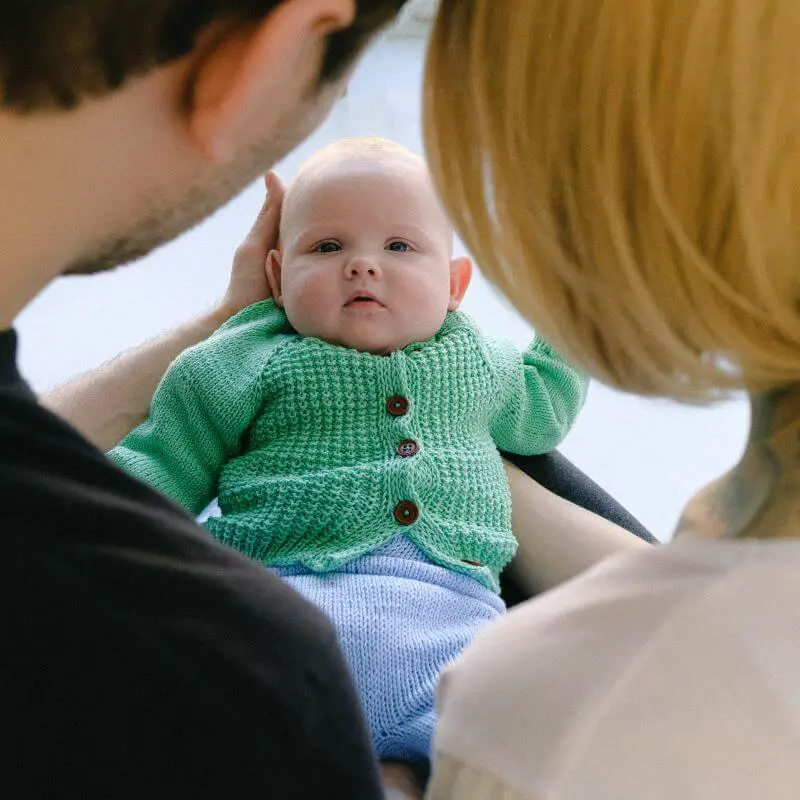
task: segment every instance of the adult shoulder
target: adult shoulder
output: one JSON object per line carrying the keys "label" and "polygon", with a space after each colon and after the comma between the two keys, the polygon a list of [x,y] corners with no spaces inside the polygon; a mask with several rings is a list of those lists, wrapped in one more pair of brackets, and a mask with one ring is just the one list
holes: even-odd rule
{"label": "adult shoulder", "polygon": [[440,717],[435,750],[488,771],[534,796],[567,798],[705,798],[798,797],[800,766],[795,756],[800,739],[796,684],[800,664],[800,545],[791,543],[730,542],[723,543],[683,542],[612,558],[577,579],[510,612],[505,619],[485,630],[443,678],[439,701]]}

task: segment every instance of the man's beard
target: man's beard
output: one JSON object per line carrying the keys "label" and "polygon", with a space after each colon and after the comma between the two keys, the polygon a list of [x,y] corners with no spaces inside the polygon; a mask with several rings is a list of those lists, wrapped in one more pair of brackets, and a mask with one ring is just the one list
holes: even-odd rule
{"label": "man's beard", "polygon": [[272,137],[239,156],[233,164],[199,169],[197,174],[183,181],[184,189],[168,185],[149,198],[139,198],[135,205],[137,212],[122,231],[98,240],[84,256],[74,260],[62,271],[62,275],[88,275],[109,270],[142,258],[202,221],[244,189],[269,167],[288,154],[326,118],[341,89],[341,85],[331,84],[294,110],[294,118],[282,129],[282,135]]}
{"label": "man's beard", "polygon": [[90,251],[63,270],[62,275],[88,275],[110,270],[140,259],[201,222],[245,188],[274,157],[275,147],[274,142],[241,159],[240,163],[229,165],[223,175],[219,169],[198,174],[191,182],[181,197],[172,192],[140,202],[139,206],[145,212],[131,221],[127,229],[94,243]]}

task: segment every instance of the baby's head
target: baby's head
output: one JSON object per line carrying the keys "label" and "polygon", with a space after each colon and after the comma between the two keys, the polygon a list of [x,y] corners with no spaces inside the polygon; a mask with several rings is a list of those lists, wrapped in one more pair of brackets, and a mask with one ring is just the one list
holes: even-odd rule
{"label": "baby's head", "polygon": [[449,310],[457,309],[472,276],[468,258],[452,258],[453,234],[422,159],[395,143],[376,139],[352,139],[338,142],[320,151],[304,164],[287,193],[281,221],[281,249],[269,255],[268,272],[275,299],[285,310],[289,320],[297,332],[339,345],[373,353],[386,353],[435,336]]}

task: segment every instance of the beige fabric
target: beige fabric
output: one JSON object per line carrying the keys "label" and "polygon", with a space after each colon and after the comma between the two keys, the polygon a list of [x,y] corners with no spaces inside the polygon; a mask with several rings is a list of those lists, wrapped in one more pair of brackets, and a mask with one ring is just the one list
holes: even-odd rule
{"label": "beige fabric", "polygon": [[491,773],[448,756],[442,756],[436,763],[426,796],[426,800],[449,800],[454,797],[463,800],[536,800],[532,795],[525,795],[510,787]]}
{"label": "beige fabric", "polygon": [[[680,542],[660,548],[612,558],[579,578],[515,610],[483,632],[442,679],[435,749],[440,756],[457,759],[496,776],[536,800],[796,800],[800,797],[800,542]],[[439,786],[434,800],[458,800],[466,796]]]}

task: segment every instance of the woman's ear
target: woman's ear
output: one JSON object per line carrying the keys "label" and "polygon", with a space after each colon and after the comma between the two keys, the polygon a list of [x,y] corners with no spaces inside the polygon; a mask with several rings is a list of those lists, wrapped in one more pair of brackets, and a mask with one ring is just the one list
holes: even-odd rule
{"label": "woman's ear", "polygon": [[267,279],[273,296],[277,306],[282,307],[281,281],[282,261],[282,255],[279,250],[273,249],[268,254],[266,267]]}
{"label": "woman's ear", "polygon": [[452,259],[450,263],[450,301],[448,307],[448,311],[454,311],[458,309],[469,286],[472,277],[473,267],[471,259],[466,256]]}
{"label": "woman's ear", "polygon": [[320,78],[320,72],[329,34],[352,25],[355,12],[355,0],[285,0],[256,22],[223,21],[210,27],[201,38],[195,53],[196,63],[191,66],[188,88],[189,130],[199,150],[213,163],[230,162],[239,148],[278,136],[281,128],[314,89]]}

